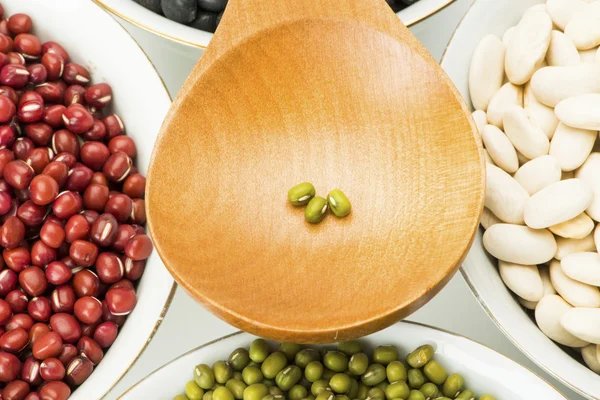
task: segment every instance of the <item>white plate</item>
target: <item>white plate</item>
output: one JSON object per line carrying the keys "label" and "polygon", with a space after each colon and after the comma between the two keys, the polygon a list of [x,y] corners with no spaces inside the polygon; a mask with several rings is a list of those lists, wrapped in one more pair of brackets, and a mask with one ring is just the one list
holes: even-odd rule
{"label": "white plate", "polygon": [[[556,400],[565,398],[547,383],[523,367],[500,354],[482,345],[461,336],[412,322],[402,322],[360,340],[372,347],[384,344],[395,344],[404,356],[417,347],[423,344],[431,344],[436,350],[435,357],[450,373],[459,373],[463,375],[469,388],[480,395],[487,393],[494,395],[499,400]],[[143,399],[170,400],[176,395],[182,392],[187,381],[193,379],[193,369],[197,364],[204,363],[211,365],[216,361],[226,359],[232,350],[239,347],[248,347],[256,337],[246,333],[238,332],[201,346],[177,358],[155,371],[139,382],[121,396],[119,400],[136,400]]]}
{"label": "white plate", "polygon": [[[131,0],[94,0],[95,2],[126,21],[164,38],[186,45],[203,49],[207,47],[213,35],[212,33],[206,32],[177,23],[157,14],[156,14]],[[396,14],[408,26],[412,25],[436,13],[456,0],[421,0]]]}
{"label": "white plate", "polygon": [[[507,337],[529,357],[541,367],[560,381],[586,397],[592,399],[600,399],[600,377],[580,363],[545,336],[508,290],[501,279],[494,262],[484,250],[481,242],[482,236],[481,230],[476,237],[473,245],[462,267],[462,272],[466,280],[483,307]],[[472,53],[482,37],[491,33],[501,37],[504,32],[519,21],[525,9],[536,4],[543,3],[543,0],[477,0],[472,6],[457,29],[442,60],[442,66],[466,100],[470,102],[468,90],[468,72]]]}
{"label": "white plate", "polygon": [[[74,61],[89,68],[94,82],[107,82],[113,87],[114,111],[121,116],[126,126],[127,134],[135,140],[138,152],[137,165],[142,173],[146,171],[157,133],[170,106],[170,98],[158,74],[144,53],[126,31],[109,14],[89,0],[2,0],[6,15],[21,12],[29,14],[33,19],[34,32],[43,42],[53,40],[63,45]],[[164,267],[157,254],[153,253],[147,263],[146,269],[138,289],[138,301],[136,307],[121,330],[117,339],[88,380],[72,394],[71,400],[87,400],[98,399],[108,392],[129,369],[152,337],[167,310],[175,288],[173,280]]]}

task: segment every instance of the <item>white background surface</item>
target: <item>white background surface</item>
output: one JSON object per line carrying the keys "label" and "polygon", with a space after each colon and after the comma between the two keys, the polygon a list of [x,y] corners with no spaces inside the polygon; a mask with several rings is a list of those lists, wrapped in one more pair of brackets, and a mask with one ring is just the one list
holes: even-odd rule
{"label": "white background surface", "polygon": [[[206,342],[237,330],[213,316],[206,311],[179,289],[162,324],[145,351],[128,373],[106,398],[115,399],[131,386],[157,368],[179,355]],[[438,296],[408,319],[425,323],[465,335],[506,355],[538,373],[559,389],[570,400],[584,399],[570,391],[545,374],[523,355],[502,334],[479,305],[459,273]],[[175,44],[155,36],[120,20],[144,49],[159,71],[172,95],[174,97],[200,55],[200,51]],[[432,54],[439,60],[454,30],[473,0],[458,0],[443,11],[411,28],[412,32],[420,39]]]}

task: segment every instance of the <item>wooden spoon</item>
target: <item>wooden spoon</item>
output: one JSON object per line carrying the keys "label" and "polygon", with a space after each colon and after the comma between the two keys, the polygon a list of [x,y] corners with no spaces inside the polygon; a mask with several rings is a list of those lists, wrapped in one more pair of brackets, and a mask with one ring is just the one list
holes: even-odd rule
{"label": "wooden spoon", "polygon": [[[340,341],[362,336],[383,328],[412,313],[438,293],[456,271],[473,241],[483,204],[485,173],[481,142],[463,100],[436,62],[383,1],[349,0],[324,1],[304,0],[230,0],[218,31],[173,104],[155,147],[147,179],[147,221],[158,253],[179,284],[213,313],[235,326],[254,334],[281,340],[308,343]],[[305,180],[313,183],[321,197],[337,187],[346,193],[354,206],[351,216],[341,219],[330,214],[317,226],[304,221],[304,208],[287,204],[287,189]]]}

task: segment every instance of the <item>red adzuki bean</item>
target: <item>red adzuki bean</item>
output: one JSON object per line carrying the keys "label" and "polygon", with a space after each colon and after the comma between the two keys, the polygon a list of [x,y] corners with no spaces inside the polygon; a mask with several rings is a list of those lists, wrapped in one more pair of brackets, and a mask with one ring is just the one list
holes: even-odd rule
{"label": "red adzuki bean", "polygon": [[134,282],[140,279],[153,246],[142,225],[146,220],[144,199],[145,179],[133,164],[137,151],[135,141],[126,135],[124,121],[112,111],[114,90],[108,83],[93,83],[89,70],[70,59],[68,52],[58,43],[50,41],[44,43],[32,32],[33,22],[27,14],[15,14],[3,19],[4,10],[0,4],[0,245],[2,249],[0,266],[0,400],[67,400],[72,388],[84,382],[102,360],[105,350],[113,344],[122,325],[137,303]]}

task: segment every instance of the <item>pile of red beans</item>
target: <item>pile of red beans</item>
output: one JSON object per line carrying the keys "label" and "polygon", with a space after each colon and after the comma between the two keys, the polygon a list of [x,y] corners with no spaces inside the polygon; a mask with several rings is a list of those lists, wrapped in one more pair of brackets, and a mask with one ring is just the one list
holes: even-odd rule
{"label": "pile of red beans", "polygon": [[[87,379],[116,338],[119,328],[136,305],[134,282],[140,279],[147,259],[152,251],[152,244],[144,229],[145,215],[144,201],[145,179],[133,165],[137,146],[125,133],[124,121],[109,111],[113,89],[106,83],[91,84],[90,71],[72,61],[64,48],[56,42],[42,42],[32,34],[32,19],[24,14],[15,14],[0,21],[0,243],[2,254],[0,261],[0,387],[2,400],[65,400],[71,391]],[[4,11],[0,4],[0,19]]]}

